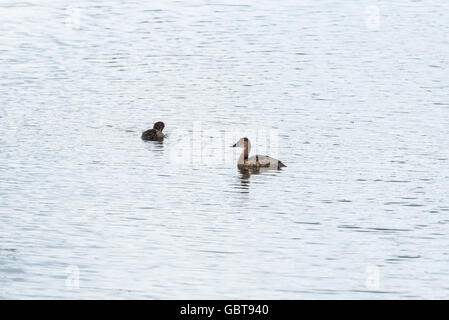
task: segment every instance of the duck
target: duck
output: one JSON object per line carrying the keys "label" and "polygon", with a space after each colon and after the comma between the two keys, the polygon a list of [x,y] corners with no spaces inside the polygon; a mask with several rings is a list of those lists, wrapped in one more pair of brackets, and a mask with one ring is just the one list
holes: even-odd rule
{"label": "duck", "polygon": [[248,138],[244,137],[244,138],[239,139],[239,141],[230,147],[239,147],[244,149],[238,160],[238,169],[256,169],[263,168],[280,169],[287,166],[279,160],[265,155],[255,155],[251,157],[248,157],[251,148],[251,144]]}
{"label": "duck", "polygon": [[142,132],[141,138],[142,140],[151,141],[160,141],[164,139],[165,135],[166,134],[162,133],[163,129],[164,129],[165,125],[162,121],[157,121],[159,122],[154,123],[153,128]]}

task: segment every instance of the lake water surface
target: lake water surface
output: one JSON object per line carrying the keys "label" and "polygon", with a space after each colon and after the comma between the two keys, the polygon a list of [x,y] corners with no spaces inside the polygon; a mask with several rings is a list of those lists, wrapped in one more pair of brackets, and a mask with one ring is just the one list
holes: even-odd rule
{"label": "lake water surface", "polygon": [[[442,1],[212,1],[0,1],[0,299],[60,298],[127,299],[229,299],[364,299],[449,298],[449,71],[449,1]],[[254,146],[281,159],[288,166],[281,171],[247,175],[236,170],[238,153],[229,146],[247,135]],[[162,143],[143,142],[139,135],[157,120],[164,120],[169,137]]]}

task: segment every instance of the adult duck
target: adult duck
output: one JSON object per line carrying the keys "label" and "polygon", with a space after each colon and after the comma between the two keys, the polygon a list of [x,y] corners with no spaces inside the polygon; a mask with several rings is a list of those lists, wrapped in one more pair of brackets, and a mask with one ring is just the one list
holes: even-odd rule
{"label": "adult duck", "polygon": [[241,139],[231,147],[239,147],[244,149],[238,160],[238,169],[255,169],[264,168],[279,169],[286,166],[280,161],[274,158],[264,155],[255,155],[249,158],[249,153],[251,149],[251,143],[247,137]]}
{"label": "adult duck", "polygon": [[165,126],[163,122],[159,121],[154,124],[153,129],[150,129],[143,132],[141,136],[142,140],[151,141],[159,141],[163,140],[165,136],[162,132]]}

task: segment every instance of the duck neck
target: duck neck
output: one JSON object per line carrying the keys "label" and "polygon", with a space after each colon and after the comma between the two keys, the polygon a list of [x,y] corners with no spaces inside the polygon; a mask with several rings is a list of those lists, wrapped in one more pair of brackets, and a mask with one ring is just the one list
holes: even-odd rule
{"label": "duck neck", "polygon": [[246,161],[247,160],[248,160],[250,149],[251,149],[251,145],[248,143],[245,147],[241,155],[240,156],[239,162],[242,163]]}

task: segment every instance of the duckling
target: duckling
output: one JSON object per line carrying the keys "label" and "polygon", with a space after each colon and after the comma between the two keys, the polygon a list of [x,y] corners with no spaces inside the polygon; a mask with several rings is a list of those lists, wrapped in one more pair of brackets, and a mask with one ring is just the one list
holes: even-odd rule
{"label": "duckling", "polygon": [[162,132],[165,126],[163,122],[159,121],[154,124],[153,129],[151,129],[147,130],[142,133],[141,138],[142,140],[159,141],[163,140],[165,136]]}
{"label": "duckling", "polygon": [[246,138],[242,138],[235,144],[231,147],[240,147],[244,149],[238,160],[238,169],[251,169],[266,168],[279,169],[282,167],[287,167],[282,162],[274,158],[267,156],[261,155],[257,155],[250,157],[248,157],[251,147],[249,139],[245,137]]}

